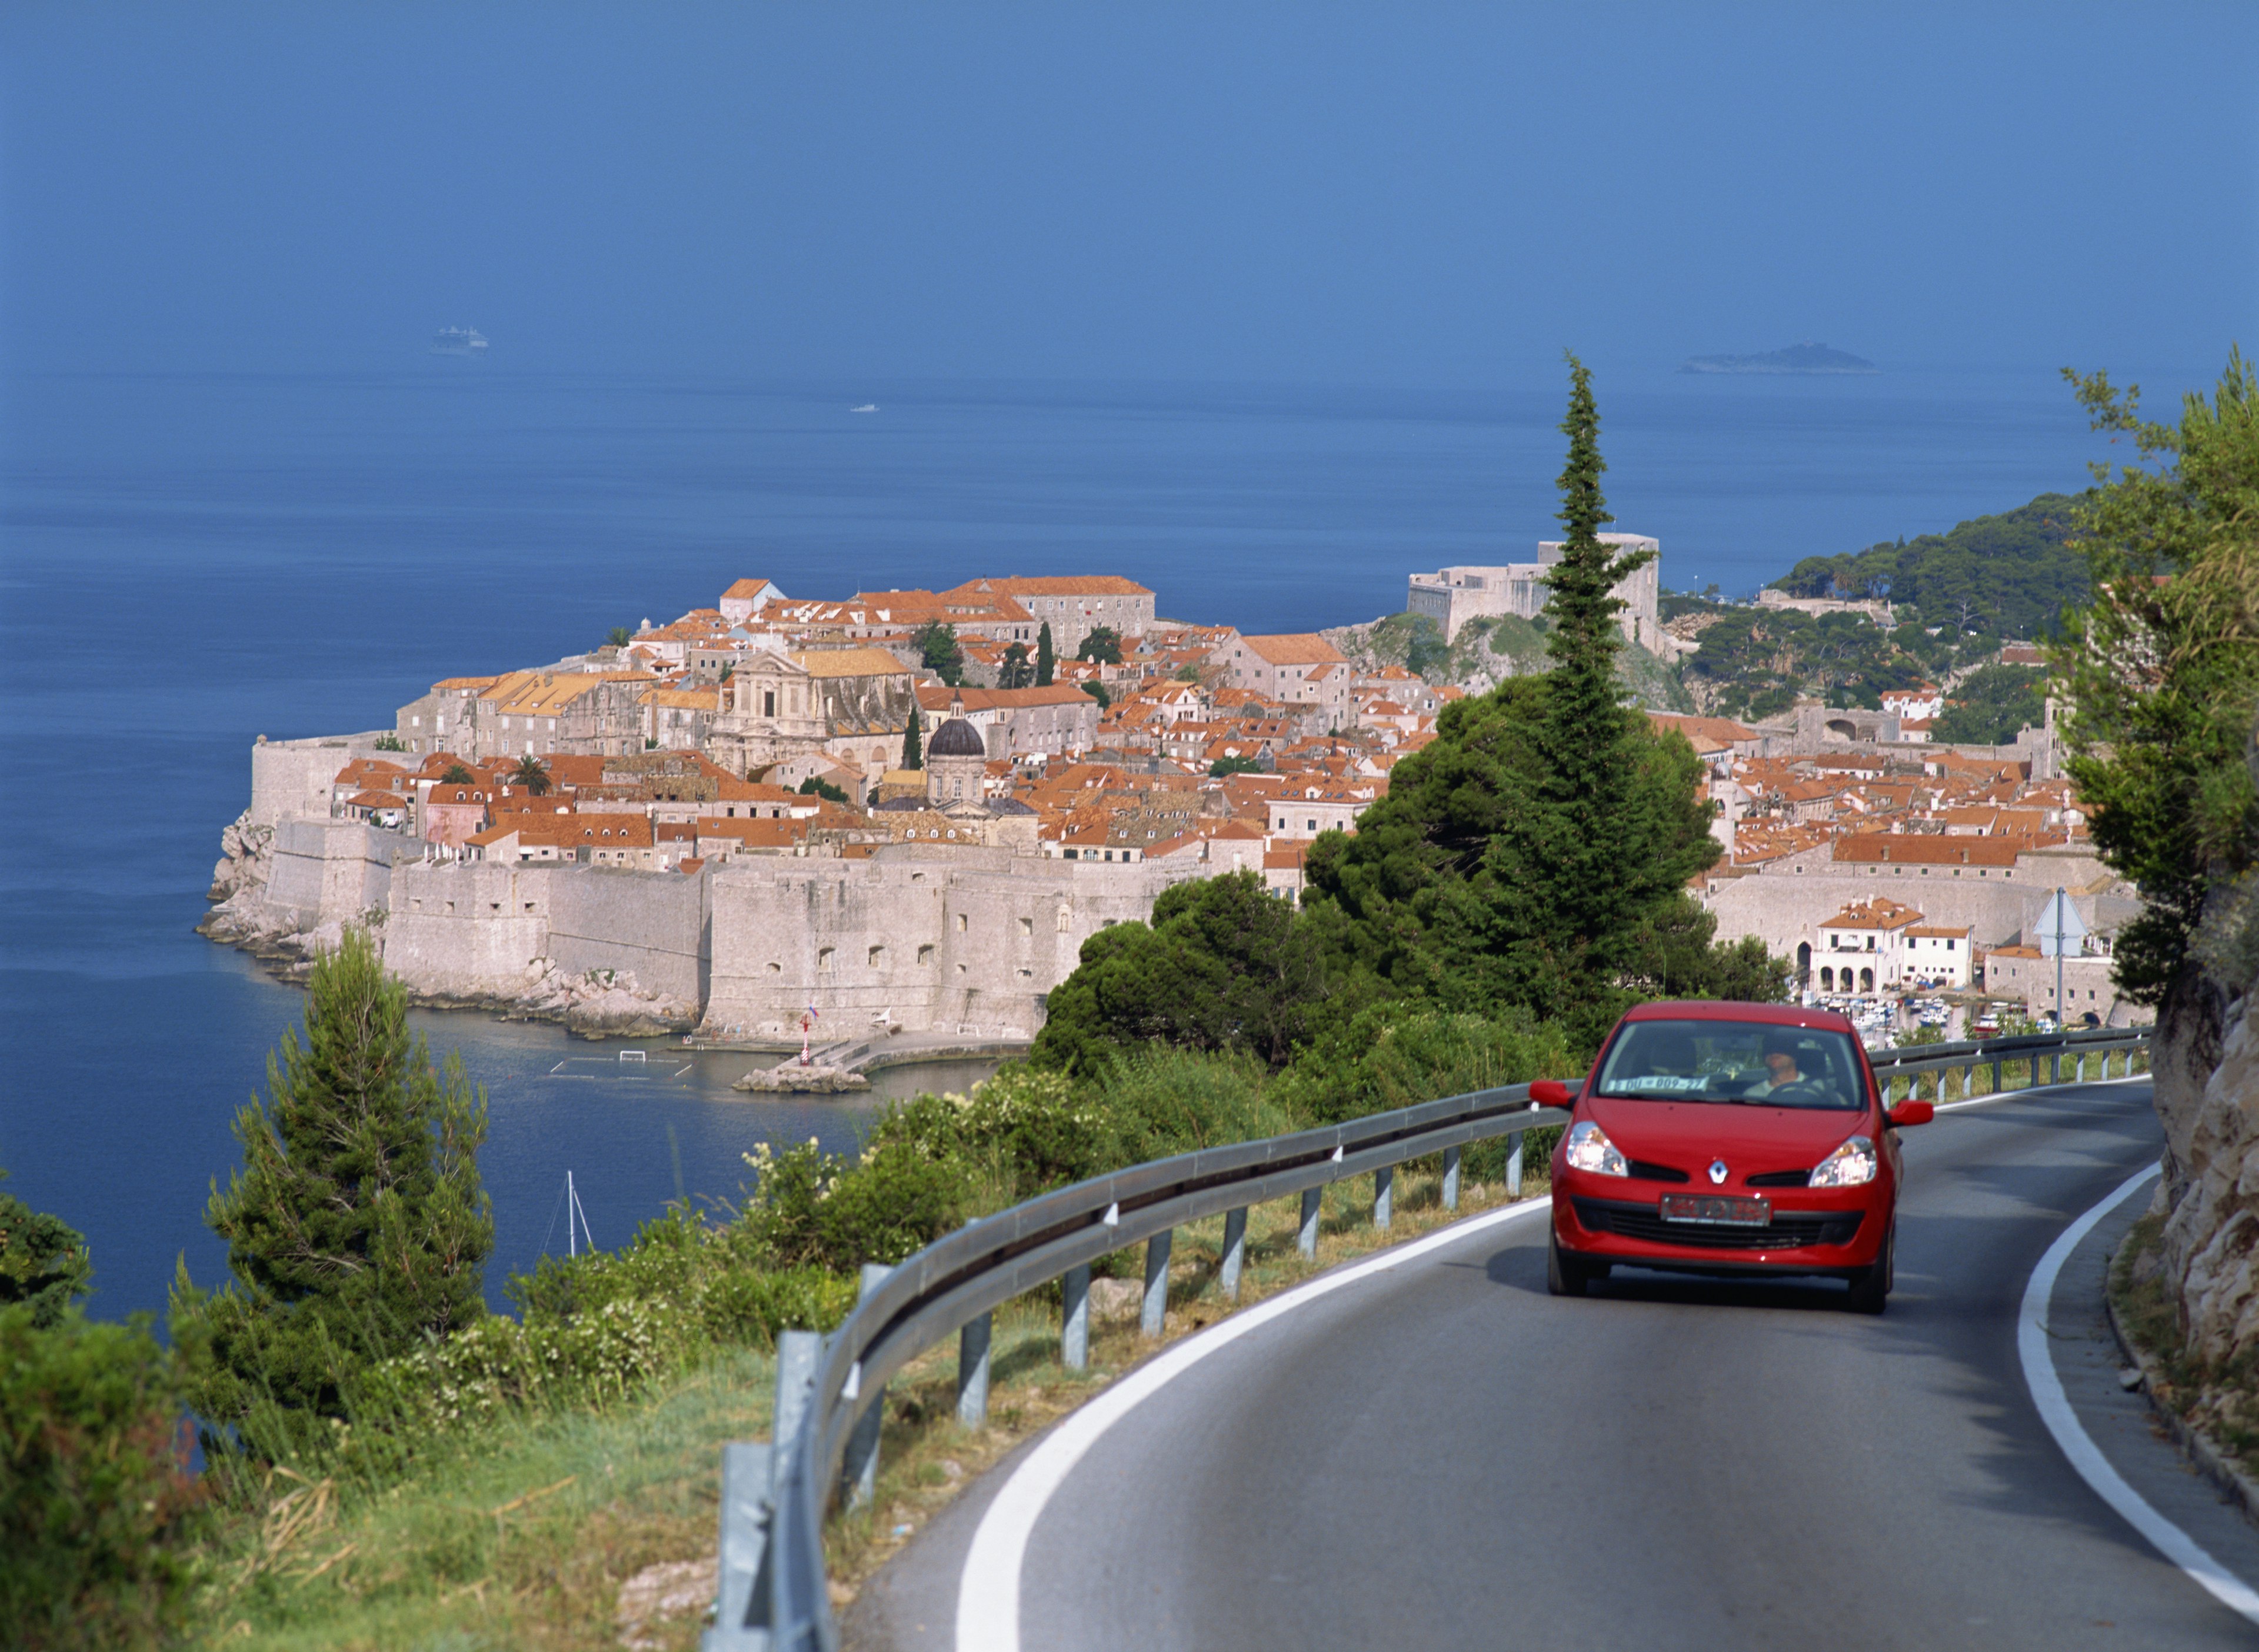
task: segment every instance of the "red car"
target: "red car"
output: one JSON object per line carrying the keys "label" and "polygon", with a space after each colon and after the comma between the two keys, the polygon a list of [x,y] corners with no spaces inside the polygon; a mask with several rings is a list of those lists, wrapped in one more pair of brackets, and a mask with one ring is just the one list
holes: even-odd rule
{"label": "red car", "polygon": [[1548,1284],[1552,1294],[1578,1296],[1618,1264],[1707,1274],[1830,1276],[1847,1280],[1853,1310],[1880,1314],[1892,1285],[1895,1214],[1901,1170],[1895,1128],[1928,1122],[1933,1105],[1913,1100],[1887,1109],[1860,1041],[1846,1017],[1821,1009],[1704,1000],[1643,1004],[1622,1017],[1578,1090],[1550,1079],[1532,1086],[1533,1101],[1572,1108],[1572,1119],[1552,1153]]}

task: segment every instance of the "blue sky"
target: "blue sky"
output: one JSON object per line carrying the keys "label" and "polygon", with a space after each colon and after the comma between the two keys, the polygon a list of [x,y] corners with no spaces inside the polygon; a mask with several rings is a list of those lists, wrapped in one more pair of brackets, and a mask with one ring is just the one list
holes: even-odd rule
{"label": "blue sky", "polygon": [[0,363],[14,369],[373,367],[416,351],[442,324],[481,326],[516,366],[563,371],[638,367],[766,378],[858,374],[1481,385],[1555,379],[1564,344],[1606,368],[1664,368],[1685,355],[1822,339],[1894,367],[2109,365],[2123,374],[2213,374],[2230,340],[2259,341],[2259,5],[940,5],[110,6],[14,3],[0,19]]}

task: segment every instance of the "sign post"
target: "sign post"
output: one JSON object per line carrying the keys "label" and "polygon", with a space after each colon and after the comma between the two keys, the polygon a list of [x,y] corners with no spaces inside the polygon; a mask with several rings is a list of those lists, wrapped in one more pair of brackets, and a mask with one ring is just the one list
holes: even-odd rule
{"label": "sign post", "polygon": [[2076,950],[2082,950],[2088,929],[2075,910],[2064,889],[2059,886],[2040,916],[2037,930],[2042,955],[2054,957],[2056,962],[2056,1022],[2058,1033],[2064,1029],[2063,984],[2063,956]]}

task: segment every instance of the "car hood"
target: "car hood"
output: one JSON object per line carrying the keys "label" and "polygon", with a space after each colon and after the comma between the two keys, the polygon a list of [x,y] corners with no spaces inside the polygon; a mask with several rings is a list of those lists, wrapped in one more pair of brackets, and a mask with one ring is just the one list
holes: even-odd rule
{"label": "car hood", "polygon": [[1713,1103],[1595,1097],[1583,1102],[1582,1111],[1598,1122],[1618,1149],[1630,1157],[1695,1170],[1716,1157],[1738,1170],[1802,1168],[1814,1164],[1867,1123],[1863,1111],[1771,1107],[1759,1103]]}

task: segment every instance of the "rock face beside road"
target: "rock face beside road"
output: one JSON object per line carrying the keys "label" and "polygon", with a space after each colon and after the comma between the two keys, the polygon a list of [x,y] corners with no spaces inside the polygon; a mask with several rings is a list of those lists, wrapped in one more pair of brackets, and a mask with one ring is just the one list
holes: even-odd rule
{"label": "rock face beside road", "polygon": [[2230,1007],[2215,1065],[2209,1061],[2208,1019],[2194,1006],[2162,1028],[2156,1096],[2168,1134],[2167,1178],[2158,1196],[2170,1214],[2163,1232],[2164,1265],[2179,1284],[2184,1328],[2192,1349],[2209,1364],[2220,1364],[2259,1344],[2259,995],[2247,994]]}

